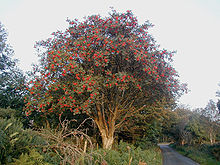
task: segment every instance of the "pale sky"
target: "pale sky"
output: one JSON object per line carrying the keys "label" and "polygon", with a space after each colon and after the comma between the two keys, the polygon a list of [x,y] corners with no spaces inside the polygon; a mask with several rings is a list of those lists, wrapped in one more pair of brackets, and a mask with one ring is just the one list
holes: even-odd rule
{"label": "pale sky", "polygon": [[20,60],[19,67],[25,71],[30,70],[32,63],[36,63],[38,58],[33,49],[34,43],[39,40],[48,38],[52,32],[65,29],[69,25],[65,22],[67,18],[76,18],[81,19],[85,16],[96,14],[107,16],[111,6],[119,12],[124,12],[127,10],[131,10],[141,23],[148,20],[155,25],[150,31],[160,46],[169,50],[176,50],[177,54],[175,56],[173,64],[180,76],[180,80],[188,85],[190,92],[180,98],[180,103],[187,104],[193,108],[200,107],[204,107],[210,98],[216,100],[216,91],[220,89],[218,85],[220,81],[220,0],[0,0],[0,21],[4,24],[8,31],[9,35],[8,39],[15,52],[15,57]]}

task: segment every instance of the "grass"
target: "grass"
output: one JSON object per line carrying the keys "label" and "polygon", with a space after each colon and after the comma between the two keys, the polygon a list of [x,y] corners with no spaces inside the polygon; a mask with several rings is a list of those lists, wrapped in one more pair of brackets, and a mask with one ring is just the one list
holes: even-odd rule
{"label": "grass", "polygon": [[202,165],[220,165],[220,161],[217,160],[212,153],[211,148],[209,145],[192,146],[177,146],[173,144],[169,145],[181,154],[188,157]]}

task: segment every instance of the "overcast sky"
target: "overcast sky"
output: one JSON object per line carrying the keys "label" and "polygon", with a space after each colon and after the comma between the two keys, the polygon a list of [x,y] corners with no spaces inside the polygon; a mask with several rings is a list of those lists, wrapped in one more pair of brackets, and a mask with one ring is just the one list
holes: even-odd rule
{"label": "overcast sky", "polygon": [[141,23],[148,20],[156,26],[150,30],[160,46],[169,50],[176,50],[177,54],[175,56],[173,64],[180,76],[181,81],[188,84],[190,91],[187,95],[182,96],[180,100],[181,103],[189,105],[193,108],[200,107],[204,107],[210,98],[216,100],[216,92],[220,88],[218,84],[220,81],[220,0],[0,0],[0,21],[4,24],[8,31],[9,35],[9,41],[15,51],[15,57],[20,60],[19,66],[25,71],[30,70],[32,63],[36,63],[37,57],[33,48],[35,42],[49,37],[52,32],[65,29],[69,25],[65,22],[67,18],[73,19],[76,18],[81,19],[85,16],[96,14],[107,16],[111,6],[119,12],[124,12],[129,9],[131,10]]}

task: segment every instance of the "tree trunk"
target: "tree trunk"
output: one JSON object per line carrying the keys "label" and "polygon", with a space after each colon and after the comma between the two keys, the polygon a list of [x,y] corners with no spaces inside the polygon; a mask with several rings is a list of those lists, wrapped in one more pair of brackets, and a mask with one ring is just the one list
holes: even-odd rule
{"label": "tree trunk", "polygon": [[[102,113],[101,106],[97,104],[96,103],[97,112],[97,116],[94,120],[98,127],[101,134],[102,140],[103,149],[111,150],[114,140],[115,124],[115,116],[117,115],[114,115],[110,118],[107,120],[103,111]],[[117,112],[117,108],[114,112],[116,113]]]}
{"label": "tree trunk", "polygon": [[182,139],[180,143],[181,146],[184,146],[185,144],[185,140]]}
{"label": "tree trunk", "polygon": [[109,151],[112,147],[114,140],[114,136],[115,128],[113,123],[112,123],[108,126],[106,126],[103,122],[103,121],[100,122],[99,120],[95,120],[96,123],[99,129],[102,139],[103,150],[104,149],[108,149]]}
{"label": "tree trunk", "polygon": [[112,136],[107,136],[103,135],[105,136],[102,135],[102,139],[103,149],[108,149],[109,151],[112,147],[114,141],[114,137]]}
{"label": "tree trunk", "polygon": [[213,143],[213,137],[211,131],[209,135],[210,137],[210,142],[212,146]]}

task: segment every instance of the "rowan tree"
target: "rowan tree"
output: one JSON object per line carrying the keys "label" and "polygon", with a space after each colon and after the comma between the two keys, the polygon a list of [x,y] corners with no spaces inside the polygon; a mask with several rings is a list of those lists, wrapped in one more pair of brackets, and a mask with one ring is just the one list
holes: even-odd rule
{"label": "rowan tree", "polygon": [[43,112],[46,115],[53,113],[61,114],[65,111],[69,111],[74,114],[81,113],[86,113],[94,120],[98,127],[102,138],[103,148],[110,149],[113,143],[115,130],[119,128],[127,118],[133,115],[140,110],[161,100],[165,101],[169,103],[176,99],[185,90],[178,80],[178,75],[171,64],[174,52],[160,49],[153,38],[147,31],[153,25],[147,21],[143,25],[138,25],[138,21],[131,11],[120,13],[113,10],[106,18],[99,15],[88,16],[81,21],[77,20],[67,20],[69,26],[64,32],[58,31],[52,34],[52,37],[44,41],[40,41],[36,45],[40,59],[40,63],[35,70],[36,71],[34,79],[30,81],[28,85],[30,94],[27,98],[26,109],[27,116],[33,111]]}

